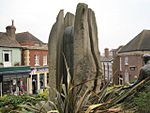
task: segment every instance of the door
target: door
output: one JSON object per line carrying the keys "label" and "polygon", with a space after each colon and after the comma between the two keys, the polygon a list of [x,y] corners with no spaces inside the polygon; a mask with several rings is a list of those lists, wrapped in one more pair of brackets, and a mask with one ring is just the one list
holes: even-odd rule
{"label": "door", "polygon": [[11,51],[3,51],[3,63],[4,67],[8,67],[11,66]]}
{"label": "door", "polygon": [[38,86],[37,81],[37,75],[32,75],[32,93],[35,94],[37,93],[37,84]]}

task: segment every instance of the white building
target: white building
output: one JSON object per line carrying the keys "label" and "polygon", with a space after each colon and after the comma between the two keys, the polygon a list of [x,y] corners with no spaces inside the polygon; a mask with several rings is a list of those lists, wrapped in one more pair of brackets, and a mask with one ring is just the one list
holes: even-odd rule
{"label": "white building", "polygon": [[112,55],[110,53],[108,48],[105,48],[105,52],[103,56],[101,56],[101,60],[103,73],[104,77],[106,82],[108,82],[112,83],[113,81],[113,68],[112,70],[113,59]]}

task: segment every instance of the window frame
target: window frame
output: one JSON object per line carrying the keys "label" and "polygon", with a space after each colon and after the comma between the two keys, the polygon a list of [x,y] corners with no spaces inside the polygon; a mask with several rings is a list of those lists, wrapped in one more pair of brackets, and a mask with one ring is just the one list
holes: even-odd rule
{"label": "window frame", "polygon": [[39,66],[39,62],[40,56],[38,55],[34,55],[34,64],[35,66]]}
{"label": "window frame", "polygon": [[47,55],[43,55],[43,66],[46,66],[47,64]]}

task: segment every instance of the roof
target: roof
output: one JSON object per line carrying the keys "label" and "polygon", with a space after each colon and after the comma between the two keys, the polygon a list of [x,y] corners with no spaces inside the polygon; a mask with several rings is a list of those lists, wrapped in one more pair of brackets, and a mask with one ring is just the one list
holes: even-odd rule
{"label": "roof", "polygon": [[110,62],[114,59],[113,58],[112,56],[107,57],[103,56],[101,56],[101,60],[100,58],[101,62]]}
{"label": "roof", "polygon": [[0,32],[0,46],[3,47],[21,47],[20,44],[15,40],[11,38],[13,37],[8,36],[7,33]]}
{"label": "roof", "polygon": [[21,33],[17,33],[16,35],[16,39],[19,43],[26,42],[32,42],[34,44],[43,44],[43,42],[31,34],[32,33],[27,32],[23,32]]}
{"label": "roof", "polygon": [[133,39],[123,47],[121,49],[119,52],[120,53],[126,52],[139,51],[150,51],[150,30],[144,30],[140,33]]}
{"label": "roof", "polygon": [[3,33],[4,32],[0,32],[0,37],[2,37]]}

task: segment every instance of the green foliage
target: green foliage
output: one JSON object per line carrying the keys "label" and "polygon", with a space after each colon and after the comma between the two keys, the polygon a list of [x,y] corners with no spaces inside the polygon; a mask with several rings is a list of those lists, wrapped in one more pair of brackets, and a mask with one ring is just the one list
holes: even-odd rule
{"label": "green foliage", "polygon": [[[128,103],[128,110],[123,110],[125,111],[133,113],[135,110],[136,112],[137,113],[149,113],[149,106],[148,106],[150,102],[150,94],[149,90],[145,90],[143,91],[147,91],[144,93],[140,93],[139,95],[139,91],[143,90],[143,88],[144,87],[150,83],[150,78],[145,79],[135,86],[129,89],[123,86],[119,86],[109,87],[109,83],[105,85],[99,93],[92,92],[89,88],[83,93],[81,93],[83,87],[79,88],[77,87],[83,84],[81,82],[80,85],[78,85],[74,86],[70,78],[71,77],[67,77],[68,81],[67,86],[63,84],[61,84],[61,91],[59,92],[54,89],[54,91],[56,91],[56,98],[52,101],[48,101],[42,104],[37,102],[36,106],[32,104],[30,104],[22,105],[22,107],[27,109],[36,113],[40,112],[41,113],[78,113],[105,112],[109,113],[110,112],[121,112],[122,111],[120,106],[126,102],[127,105]],[[132,99],[137,95],[135,99]]]}
{"label": "green foliage", "polygon": [[33,96],[29,95],[31,96],[24,94],[22,95],[17,95],[19,96],[11,95],[6,95],[0,98],[0,112],[5,113],[10,112],[10,111],[19,109],[21,110],[19,106],[17,105],[31,103],[34,105],[38,102],[44,100],[46,100],[46,97],[41,94],[42,95],[34,95],[36,96],[31,95]]}
{"label": "green foliage", "polygon": [[[131,108],[137,107],[137,111],[140,113],[149,113],[149,106],[147,106],[150,102],[150,92],[148,93],[140,93],[133,101],[133,97],[138,94],[139,90],[144,88],[142,87],[149,83],[150,83],[150,82],[149,78],[142,81],[138,84],[132,88],[128,89],[124,88],[124,86],[120,86],[108,87],[109,84],[106,84],[100,92],[98,93],[93,92],[88,89],[82,94],[80,94],[80,92],[82,89],[83,88],[79,89],[75,86],[80,86],[78,85],[74,86],[71,81],[72,80],[68,80],[68,83],[66,87],[64,84],[61,84],[61,92],[59,92],[56,90],[54,88],[54,91],[56,91],[56,98],[52,101],[47,101],[47,102],[43,104],[39,103],[35,106],[35,105],[32,104],[24,105],[22,107],[27,109],[36,113],[40,112],[41,113],[82,113],[101,112],[108,112],[106,113],[113,112],[121,112],[120,106],[122,103],[123,105],[125,101],[129,101],[126,103],[131,106],[128,109],[128,113],[130,109],[131,111],[131,113],[134,111],[135,111],[135,109],[131,110]],[[70,77],[66,78],[69,79],[70,79]],[[133,104],[136,103],[136,106]],[[117,105],[117,109],[115,108]],[[38,104],[39,107],[37,107]],[[146,111],[141,111],[144,110]],[[132,99],[132,103],[131,101]]]}
{"label": "green foliage", "polygon": [[[127,109],[132,111],[132,113],[148,113],[150,112],[146,112],[148,106],[148,108],[149,108],[148,104],[149,106],[150,102],[148,98],[149,98],[148,96],[150,93],[149,94],[150,90],[150,77],[146,79],[142,81],[140,81],[142,82],[138,84],[134,87],[137,87],[135,91],[134,91],[127,97],[126,98],[121,104],[123,110],[126,111]],[[146,111],[142,111],[139,109],[142,109]],[[144,102],[145,100],[146,102],[146,103]],[[147,97],[147,101],[146,99]]]}
{"label": "green foliage", "polygon": [[21,111],[17,112],[20,113],[34,113],[27,110],[22,108]]}
{"label": "green foliage", "polygon": [[[109,85],[109,83],[105,85],[99,93],[92,92],[88,87],[84,93],[80,93],[82,92],[82,87],[78,88],[78,86],[82,85],[82,83],[75,85],[73,85],[74,82],[70,80],[70,75],[68,74],[69,77],[67,77],[67,83],[66,85],[61,83],[61,85],[60,92],[55,89],[54,90],[56,93],[56,98],[52,101],[48,101],[42,104],[41,103],[35,104],[37,105],[29,104],[23,105],[21,106],[27,109],[36,113],[40,112],[41,113],[55,113],[82,113],[101,112],[106,112],[108,113],[113,111],[114,112],[121,112],[121,110],[120,109],[114,109],[116,106],[119,108],[121,106],[117,106],[118,105],[122,104],[125,100],[132,100],[133,102],[133,98],[139,91],[139,90],[143,89],[143,87],[149,83],[150,83],[150,78],[148,78],[142,81],[138,84],[131,88],[124,88],[124,86],[120,86],[108,87]],[[144,95],[139,95],[138,98],[135,99],[135,101],[137,105],[136,106],[142,108],[140,107],[145,108],[145,105],[148,104],[149,106],[149,101],[146,104],[145,102],[146,100],[150,98],[150,93],[145,93]],[[148,113],[150,111],[146,112],[144,110],[144,113]],[[130,102],[132,101],[129,101],[128,105],[129,104],[131,105]],[[145,109],[149,110],[149,108],[147,108]],[[130,108],[134,106],[130,106]],[[143,96],[146,95],[147,94],[147,96]],[[143,101],[140,100],[144,99],[143,100]],[[38,104],[39,107],[37,107]],[[138,112],[141,113],[143,112]]]}
{"label": "green foliage", "polygon": [[39,99],[47,100],[48,98],[49,93],[48,95],[49,92],[47,88],[45,88],[44,87],[43,92],[39,92],[36,96],[36,98],[41,98]]}
{"label": "green foliage", "polygon": [[[117,89],[119,88],[115,89],[117,88],[109,88],[108,92],[107,90],[107,86],[100,94],[104,95],[102,96],[99,96],[99,94],[97,95],[98,99],[100,97],[100,100],[103,100],[101,101],[99,101],[97,104],[90,105],[87,110],[86,113],[90,113],[91,111],[95,111],[99,110],[99,112],[102,111],[108,112],[110,108],[112,108],[118,104],[123,103],[125,100],[130,99],[132,100],[135,94],[136,94],[141,90],[142,90],[144,86],[150,83],[150,77],[147,78],[139,83],[133,87],[128,89],[127,87],[127,89],[121,88]],[[149,97],[150,96],[146,96],[147,100]],[[147,104],[144,105],[143,103],[143,108],[144,110],[144,106]],[[150,113],[148,112],[142,112],[145,113]],[[130,103],[132,101],[129,101],[129,105]],[[147,103],[149,106],[149,101]],[[130,106],[130,108],[132,107],[134,106]],[[141,111],[140,113],[142,113]],[[104,99],[105,98],[107,99]],[[140,103],[140,100],[139,101]]]}
{"label": "green foliage", "polygon": [[[89,98],[91,95],[91,93],[89,89],[87,89],[81,96],[80,93],[82,90],[82,88],[78,89],[75,85],[74,87],[71,81],[71,78],[69,77],[67,77],[68,81],[67,86],[65,84],[61,84],[61,88],[59,89],[62,91],[58,92],[58,91],[54,89],[54,90],[56,93],[56,98],[51,101],[49,100],[44,102],[44,104],[39,103],[41,102],[35,104],[34,106],[32,103],[25,104],[23,105],[19,105],[23,108],[28,109],[26,110],[32,111],[36,113],[40,112],[41,113],[52,113],[50,112],[55,113],[53,112],[58,113],[82,113],[84,110],[85,104],[86,106],[88,102],[89,104]],[[42,96],[42,98],[44,94],[40,94],[37,96]]]}
{"label": "green foliage", "polygon": [[138,111],[138,113],[150,113],[150,105],[149,107],[150,103],[150,92],[147,93],[143,92],[141,93],[139,93],[137,97],[134,98],[134,102]]}

